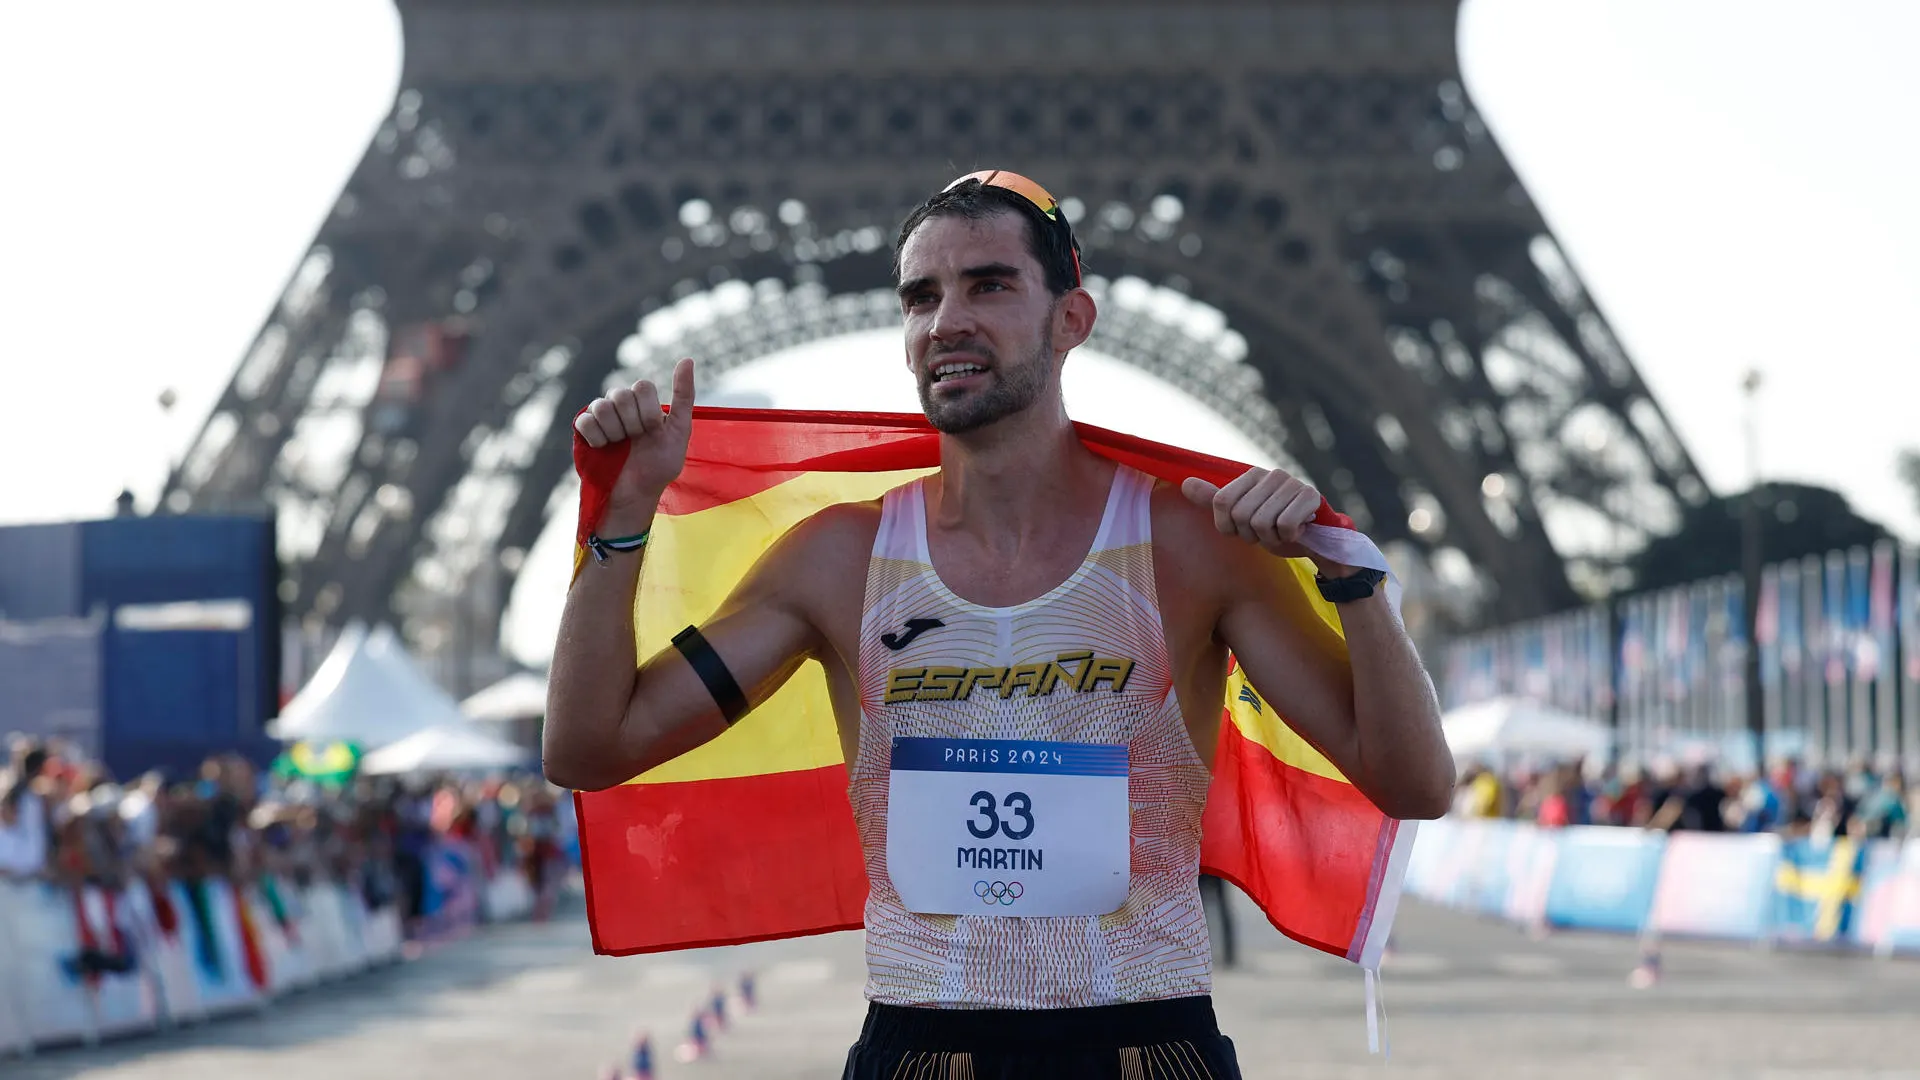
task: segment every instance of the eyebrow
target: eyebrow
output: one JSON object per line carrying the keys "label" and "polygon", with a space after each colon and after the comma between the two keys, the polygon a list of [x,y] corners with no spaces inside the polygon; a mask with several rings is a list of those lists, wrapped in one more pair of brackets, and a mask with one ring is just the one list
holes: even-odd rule
{"label": "eyebrow", "polygon": [[[1004,278],[1018,278],[1022,275],[1019,268],[1009,264],[995,262],[967,268],[961,271],[961,277],[969,279]],[[930,276],[924,276],[901,283],[895,291],[902,299],[932,284],[934,279]]]}

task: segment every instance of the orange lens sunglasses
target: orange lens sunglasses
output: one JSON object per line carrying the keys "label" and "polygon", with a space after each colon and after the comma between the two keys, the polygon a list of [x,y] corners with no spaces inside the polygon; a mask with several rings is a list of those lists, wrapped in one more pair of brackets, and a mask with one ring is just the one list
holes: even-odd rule
{"label": "orange lens sunglasses", "polygon": [[1014,193],[1025,199],[1064,233],[1074,262],[1074,279],[1076,287],[1083,282],[1077,247],[1074,243],[1070,225],[1060,211],[1057,200],[1045,189],[1029,178],[1006,170],[981,170],[963,176],[950,183],[945,190],[950,190],[970,180],[976,180],[983,186],[997,187]]}

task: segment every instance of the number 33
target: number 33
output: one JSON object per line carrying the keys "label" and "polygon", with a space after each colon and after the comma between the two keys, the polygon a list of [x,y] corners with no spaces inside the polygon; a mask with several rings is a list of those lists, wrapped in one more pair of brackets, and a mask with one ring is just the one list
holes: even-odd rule
{"label": "number 33", "polygon": [[1012,840],[1021,840],[1032,834],[1035,824],[1031,811],[1031,799],[1025,792],[1010,792],[999,805],[1007,810],[1010,816],[1022,822],[1022,827],[1015,829],[997,813],[995,797],[984,789],[973,794],[971,802],[979,812],[984,824],[969,820],[966,825],[973,836],[980,839],[989,839],[997,832]]}

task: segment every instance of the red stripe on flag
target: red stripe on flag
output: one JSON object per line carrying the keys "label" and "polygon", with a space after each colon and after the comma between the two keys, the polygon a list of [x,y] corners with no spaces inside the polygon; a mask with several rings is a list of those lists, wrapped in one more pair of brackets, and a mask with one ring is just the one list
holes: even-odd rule
{"label": "red stripe on flag", "polygon": [[1336,955],[1357,957],[1364,941],[1398,823],[1377,810],[1355,786],[1285,765],[1263,747],[1247,739],[1230,720],[1223,720],[1210,792],[1203,819],[1202,870],[1234,883],[1265,911],[1278,930],[1303,944]]}
{"label": "red stripe on flag", "polygon": [[857,830],[848,802],[845,766],[712,780],[628,785],[576,795],[588,908],[596,953],[619,955],[723,945],[860,928],[868,887]]}
{"label": "red stripe on flag", "polygon": [[[687,514],[745,498],[809,472],[877,472],[936,466],[939,462],[938,435],[921,415],[905,414],[698,407],[686,472],[662,497],[662,513]],[[1246,465],[1226,459],[1165,446],[1148,440],[1084,424],[1075,425],[1084,442],[1097,453],[1175,484],[1192,475],[1221,486],[1245,471]],[[625,460],[628,443],[594,450],[575,434],[574,459],[583,484],[577,541],[584,544],[591,527],[603,515],[607,498]],[[1314,523],[1351,529],[1354,523],[1324,501]]]}

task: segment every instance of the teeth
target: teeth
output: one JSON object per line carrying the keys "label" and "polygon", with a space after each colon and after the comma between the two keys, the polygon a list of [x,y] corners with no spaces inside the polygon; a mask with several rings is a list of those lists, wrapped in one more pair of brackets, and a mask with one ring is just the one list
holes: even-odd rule
{"label": "teeth", "polygon": [[963,363],[943,367],[936,369],[934,377],[935,381],[942,381],[950,377],[956,377],[985,370],[978,365]]}

